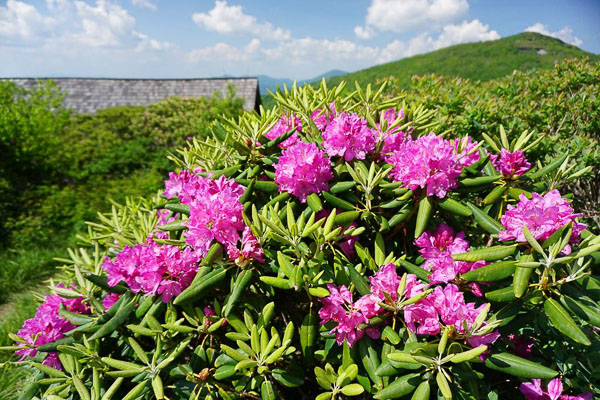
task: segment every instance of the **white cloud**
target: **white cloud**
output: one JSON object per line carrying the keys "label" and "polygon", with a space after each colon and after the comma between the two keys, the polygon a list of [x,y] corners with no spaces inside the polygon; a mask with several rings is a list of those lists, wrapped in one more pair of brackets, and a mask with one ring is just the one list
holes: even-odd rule
{"label": "white cloud", "polygon": [[258,54],[260,47],[260,41],[257,39],[252,39],[245,47],[240,48],[221,42],[216,44],[216,45],[190,51],[187,55],[187,60],[193,63],[201,61],[232,62],[230,61],[246,61]]}
{"label": "white cloud", "polygon": [[290,38],[290,32],[281,28],[275,28],[270,22],[258,23],[255,17],[244,13],[242,6],[236,5],[229,6],[226,0],[217,0],[213,9],[205,13],[194,13],[191,18],[199,27],[222,34],[248,34],[266,40],[286,40]]}
{"label": "white cloud", "polygon": [[526,28],[525,31],[530,32],[536,32],[544,35],[553,37],[562,40],[563,42],[571,44],[576,46],[580,46],[583,44],[583,40],[573,35],[573,31],[568,25],[559,30],[554,32],[550,31],[547,26],[539,22],[531,26]]}
{"label": "white cloud", "polygon": [[351,41],[345,40],[340,40],[316,39],[308,37],[281,42],[277,47],[262,50],[266,57],[273,60],[288,60],[293,63],[298,64],[313,64],[317,61],[341,62],[363,60],[374,60],[378,55],[380,49],[373,47],[359,45]]}
{"label": "white cloud", "polygon": [[433,38],[432,36],[426,33],[419,34],[411,39],[406,43],[396,40],[388,44],[381,52],[377,60],[380,63],[392,61],[397,59],[427,52],[462,43],[495,40],[501,37],[495,30],[489,30],[489,25],[482,24],[479,20],[476,19],[469,22],[464,20],[461,24],[452,24],[444,26],[442,31],[437,38]]}
{"label": "white cloud", "polygon": [[489,25],[482,24],[479,20],[476,19],[469,22],[464,20],[460,25],[448,25],[443,28],[443,31],[435,42],[435,49],[438,49],[452,45],[462,43],[495,40],[499,39],[500,35],[494,30],[489,31]]}
{"label": "white cloud", "polygon": [[135,38],[135,18],[119,5],[101,0],[99,0],[94,7],[82,1],[75,1],[76,11],[80,19],[82,30],[73,36],[79,42],[83,44],[95,47],[116,47],[125,42]]}
{"label": "white cloud", "polygon": [[157,6],[149,0],[131,0],[132,4],[137,7],[142,8],[147,8],[151,10],[156,11],[157,10]]}
{"label": "white cloud", "polygon": [[467,0],[371,0],[371,3],[367,10],[364,27],[359,26],[354,29],[355,34],[359,37],[364,39],[372,37],[375,31],[381,31],[404,32],[421,28],[425,28],[438,27],[445,23],[451,22],[465,15],[469,8]]}
{"label": "white cloud", "polygon": [[83,1],[59,0],[46,0],[46,13],[42,14],[35,5],[15,0],[8,0],[5,7],[0,7],[0,38],[6,38],[15,42],[25,42],[40,49],[56,49],[61,47],[70,51],[80,47],[132,49],[138,51],[147,50],[163,50],[173,46],[167,42],[161,42],[137,31],[135,18],[125,9],[118,4],[108,0],[98,0],[93,4]]}
{"label": "white cloud", "polygon": [[23,2],[15,0],[8,0],[5,7],[0,6],[0,37],[28,41],[32,40],[50,31],[51,27],[56,24],[56,20],[49,16],[43,16],[33,5]]}

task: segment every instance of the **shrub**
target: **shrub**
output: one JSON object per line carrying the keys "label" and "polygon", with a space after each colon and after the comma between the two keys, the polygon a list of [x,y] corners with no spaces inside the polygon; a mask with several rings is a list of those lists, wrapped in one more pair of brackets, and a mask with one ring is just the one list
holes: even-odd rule
{"label": "shrub", "polygon": [[600,207],[600,189],[599,183],[600,159],[598,142],[600,137],[600,63],[582,59],[568,59],[555,64],[553,69],[542,71],[534,70],[527,72],[516,71],[506,77],[486,82],[471,81],[463,78],[446,78],[434,75],[413,78],[410,90],[406,91],[391,85],[390,93],[402,93],[408,102],[419,101],[426,107],[439,110],[440,131],[450,131],[455,136],[469,135],[481,141],[484,134],[490,135],[499,134],[500,127],[505,127],[509,140],[515,140],[523,131],[534,132],[546,139],[530,151],[530,157],[544,162],[566,153],[578,167],[588,166],[592,168],[586,175],[586,179],[581,179],[568,187],[576,194],[576,204],[590,221],[600,227],[600,217],[597,211]]}
{"label": "shrub", "polygon": [[75,251],[33,319],[18,332],[12,350],[24,357],[21,365],[38,373],[24,397],[101,399],[296,398],[336,399],[341,398],[507,398],[520,392],[530,399],[549,391],[555,399],[563,392],[584,399],[600,395],[595,350],[600,344],[596,267],[600,238],[581,224],[568,199],[556,190],[578,174],[563,165],[563,158],[536,166],[531,155],[539,141],[527,133],[510,142],[505,131],[479,142],[465,136],[448,139],[430,132],[441,128],[435,112],[415,103],[401,105],[401,98],[382,98],[383,88],[360,90],[342,98],[343,86],[330,90],[323,85],[318,91],[308,87],[277,95],[278,109],[261,114],[249,113],[217,123],[213,136],[194,141],[171,157],[180,170],[171,173],[161,196],[127,201],[91,224],[84,239],[90,246]]}

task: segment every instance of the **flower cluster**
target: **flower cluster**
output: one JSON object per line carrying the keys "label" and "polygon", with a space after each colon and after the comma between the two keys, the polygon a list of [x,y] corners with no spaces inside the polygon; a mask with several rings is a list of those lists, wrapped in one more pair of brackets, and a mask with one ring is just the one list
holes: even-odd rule
{"label": "flower cluster", "polygon": [[503,148],[500,155],[491,155],[490,158],[495,169],[505,178],[509,179],[518,177],[522,175],[530,169],[531,165],[525,157],[522,150],[511,152]]}
{"label": "flower cluster", "polygon": [[[409,330],[418,334],[433,335],[439,334],[443,325],[448,326],[454,326],[457,331],[464,334],[465,333],[464,324],[470,330],[477,317],[485,308],[486,304],[475,307],[475,303],[466,303],[464,299],[464,295],[455,284],[449,284],[444,287],[438,286],[428,295],[424,298],[413,304],[407,306],[404,311],[404,318]],[[467,342],[474,347],[495,342],[501,335],[497,332],[492,332],[487,334],[467,337]]]}
{"label": "flower cluster", "polygon": [[[547,239],[554,233],[562,227],[573,222],[573,230],[571,238],[571,243],[576,243],[580,234],[587,226],[584,224],[576,222],[575,218],[583,215],[575,213],[566,199],[562,197],[557,190],[553,190],[542,196],[537,193],[532,193],[531,199],[528,199],[524,193],[519,196],[520,201],[515,206],[509,205],[506,212],[501,219],[501,223],[507,228],[497,234],[500,241],[515,240],[522,243],[528,242],[523,233],[523,227],[526,226],[535,238],[542,241]],[[570,246],[568,245],[563,251],[567,254],[571,252]]]}
{"label": "flower cluster", "polygon": [[590,393],[583,393],[577,396],[562,395],[563,389],[563,384],[559,378],[555,378],[550,381],[547,386],[547,392],[542,389],[540,379],[533,379],[531,383],[522,383],[519,388],[521,392],[527,400],[592,400],[594,396]]}
{"label": "flower cluster", "polygon": [[207,253],[214,239],[222,244],[230,251],[237,246],[240,236],[239,232],[243,230],[245,226],[242,218],[243,206],[239,200],[244,190],[242,186],[222,176],[215,180],[208,178],[203,179],[203,190],[196,192],[190,204],[190,219],[183,224],[189,229],[185,234],[186,242],[202,257]]}
{"label": "flower cluster", "polygon": [[367,127],[367,121],[356,114],[350,114],[342,112],[330,122],[323,133],[323,147],[329,156],[342,156],[347,162],[356,159],[363,160],[367,154],[372,152],[376,144],[376,134],[374,130]]}
{"label": "flower cluster", "polygon": [[294,114],[289,115],[283,114],[275,124],[271,130],[264,135],[267,138],[273,140],[280,137],[294,128],[296,128],[297,133],[296,131],[289,137],[281,142],[279,145],[280,148],[287,148],[293,145],[298,141],[298,137],[297,132],[302,132],[302,123],[300,118]]}
{"label": "flower cluster", "polygon": [[285,191],[296,196],[304,203],[308,194],[317,193],[329,189],[328,183],[333,177],[330,161],[320,149],[313,143],[307,143],[301,141],[282,151],[282,154],[278,162],[275,166],[275,181],[279,186],[279,191]]}
{"label": "flower cluster", "polygon": [[181,170],[179,173],[169,172],[169,179],[165,181],[165,190],[163,194],[168,200],[177,196],[182,204],[188,204],[192,201],[196,194],[204,189],[203,186],[205,179],[198,174],[203,171],[199,168],[196,168],[193,172],[186,170]]}
{"label": "flower cluster", "polygon": [[147,295],[161,294],[163,302],[168,302],[190,284],[197,271],[199,259],[190,248],[181,249],[177,246],[158,245],[152,241],[148,241],[142,245],[138,244],[131,247],[127,246],[112,260],[107,257],[102,265],[107,275],[107,283],[113,287],[123,280],[134,293],[142,292]]}
{"label": "flower cluster", "polygon": [[385,161],[393,165],[390,176],[397,181],[401,181],[405,186],[414,191],[419,188],[425,189],[428,196],[434,195],[440,198],[444,198],[449,190],[457,186],[457,180],[461,173],[463,167],[468,165],[472,158],[464,157],[456,152],[454,145],[449,141],[430,133],[429,135],[420,137],[416,139],[407,138],[389,155],[385,157]]}
{"label": "flower cluster", "polygon": [[[401,280],[397,274],[395,265],[391,263],[382,267],[370,280],[371,293],[364,295],[354,303],[351,292],[343,285],[338,288],[331,284],[327,285],[330,293],[329,297],[319,300],[324,304],[319,313],[322,325],[332,320],[338,324],[330,332],[330,334],[336,333],[337,343],[341,345],[345,339],[350,347],[366,333],[371,337],[379,338],[379,328],[368,328],[363,330],[358,327],[368,322],[370,318],[379,314],[384,310],[379,303],[387,303],[390,299],[394,302],[399,299],[398,288]],[[403,296],[409,298],[421,293],[426,286],[419,283],[415,275],[409,274],[407,278]]]}
{"label": "flower cluster", "polygon": [[447,283],[451,281],[459,274],[463,274],[486,265],[485,261],[470,262],[462,261],[455,261],[452,257],[453,254],[465,253],[470,249],[468,241],[464,239],[464,232],[460,232],[454,236],[454,232],[452,228],[445,223],[441,223],[434,232],[428,231],[424,232],[419,238],[415,240],[415,244],[420,247],[419,251],[425,260],[422,267],[431,273],[428,278],[432,284],[441,283]]}
{"label": "flower cluster", "polygon": [[[26,342],[20,344],[24,347],[16,351],[15,353],[22,356],[21,361],[27,357],[33,357],[38,353],[35,347],[54,342],[65,337],[65,333],[77,327],[65,319],[61,318],[59,314],[60,305],[62,304],[66,310],[74,313],[85,314],[89,313],[89,307],[83,302],[84,298],[64,298],[57,295],[47,295],[44,302],[39,306],[34,317],[25,321],[24,326],[16,333],[19,337],[25,339]],[[57,353],[49,352],[42,364],[61,370],[61,365]],[[64,287],[61,283],[57,287]]]}

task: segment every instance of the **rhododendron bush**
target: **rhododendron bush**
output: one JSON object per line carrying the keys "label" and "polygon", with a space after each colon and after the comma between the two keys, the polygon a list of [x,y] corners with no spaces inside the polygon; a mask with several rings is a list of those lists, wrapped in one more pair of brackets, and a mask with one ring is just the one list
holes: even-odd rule
{"label": "rhododendron bush", "polygon": [[561,157],[545,166],[527,156],[541,142],[536,132],[490,132],[482,142],[440,131],[438,114],[417,104],[404,104],[401,98],[382,98],[383,89],[360,88],[345,96],[341,87],[330,90],[323,83],[320,89],[298,88],[276,94],[277,108],[222,121],[214,126],[213,138],[195,141],[170,156],[175,165],[161,194],[149,199],[132,199],[98,218],[80,238],[86,245],[71,254],[36,315],[13,336],[20,366],[37,372],[23,398],[68,399],[318,399],[500,399],[590,399],[600,396],[599,326],[600,279],[594,275],[600,249],[600,238],[588,229],[563,187],[582,174]]}

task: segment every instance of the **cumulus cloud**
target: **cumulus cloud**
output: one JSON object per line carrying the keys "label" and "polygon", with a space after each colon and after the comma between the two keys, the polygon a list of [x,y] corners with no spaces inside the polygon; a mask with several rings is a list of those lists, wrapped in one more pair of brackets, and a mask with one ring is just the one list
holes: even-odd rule
{"label": "cumulus cloud", "polygon": [[367,39],[373,36],[376,31],[382,31],[403,32],[423,28],[439,27],[446,23],[454,21],[466,14],[469,8],[467,0],[371,0],[371,4],[368,8],[364,26],[357,26],[354,30],[355,34],[360,38]]}
{"label": "cumulus cloud", "polygon": [[84,1],[58,0],[47,0],[44,15],[35,5],[16,0],[8,0],[5,7],[0,7],[0,38],[8,39],[14,42],[28,42],[36,45],[40,48],[75,47],[82,46],[100,48],[115,48],[141,50],[149,49],[156,50],[163,50],[172,46],[170,43],[158,41],[136,30],[136,19],[117,3],[105,0],[98,0],[92,4]]}
{"label": "cumulus cloud", "polygon": [[247,45],[242,48],[240,48],[221,42],[213,46],[193,50],[187,53],[187,60],[191,62],[208,61],[214,61],[214,60],[226,62],[237,61],[246,61],[257,55],[260,48],[260,40],[254,38]]}
{"label": "cumulus cloud", "polygon": [[372,60],[376,59],[379,53],[379,49],[374,47],[359,45],[351,41],[345,40],[341,40],[315,39],[310,37],[306,37],[282,42],[275,47],[264,49],[263,52],[268,59],[286,59],[293,63],[300,64],[314,64],[315,61],[329,61],[342,62],[350,60]]}
{"label": "cumulus cloud", "polygon": [[471,21],[464,21],[459,24],[454,24],[446,25],[437,37],[433,37],[427,33],[422,33],[405,42],[396,40],[390,43],[381,51],[377,61],[381,63],[388,62],[401,58],[436,50],[453,45],[463,43],[494,40],[499,39],[500,35],[494,30],[489,30],[489,25],[485,25],[476,19]]}
{"label": "cumulus cloud", "polygon": [[56,19],[49,16],[42,15],[33,5],[23,2],[15,0],[8,0],[5,6],[0,6],[0,37],[9,39],[29,41],[47,33],[56,25]]}
{"label": "cumulus cloud", "polygon": [[533,25],[526,28],[525,31],[530,32],[535,32],[562,40],[563,42],[571,44],[575,46],[580,46],[583,44],[583,40],[573,35],[573,31],[568,25],[559,30],[554,32],[550,31],[547,26],[539,22]]}
{"label": "cumulus cloud", "polygon": [[267,40],[285,40],[290,38],[290,32],[281,28],[276,28],[270,22],[258,23],[255,17],[244,13],[242,6],[236,5],[228,5],[226,0],[217,0],[214,7],[206,13],[194,13],[191,18],[199,27],[222,34],[245,34]]}
{"label": "cumulus cloud", "polygon": [[142,8],[146,8],[155,11],[157,10],[157,6],[149,0],[131,0],[132,4],[137,7]]}

